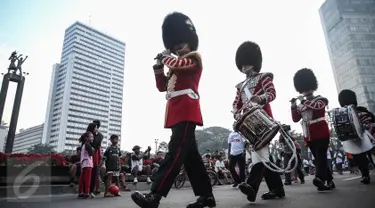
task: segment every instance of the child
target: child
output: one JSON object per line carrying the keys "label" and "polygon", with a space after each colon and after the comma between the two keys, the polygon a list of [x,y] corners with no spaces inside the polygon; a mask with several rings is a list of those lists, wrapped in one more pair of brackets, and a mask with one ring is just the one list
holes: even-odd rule
{"label": "child", "polygon": [[83,134],[82,135],[80,139],[81,145],[81,156],[80,160],[81,168],[81,173],[79,181],[79,198],[88,198],[90,195],[90,190],[91,174],[93,166],[93,157],[92,159],[93,154],[93,150],[90,144],[93,142],[93,135],[91,132],[87,132]]}
{"label": "child", "polygon": [[[111,146],[107,148],[107,149],[104,154],[104,162],[106,169],[107,173],[105,178],[106,178],[105,184],[106,184],[104,197],[108,197],[115,196],[111,193],[108,193],[108,188],[112,183],[113,177],[117,178],[116,179],[116,184],[119,188],[120,186],[120,182],[119,180],[121,167],[120,169],[120,162],[121,152],[119,146],[118,148],[118,143],[119,137],[116,135],[111,135],[110,139],[111,143]],[[121,196],[121,194],[119,193],[115,195],[117,196]],[[124,183],[124,187],[127,191],[128,190],[125,185]]]}
{"label": "child", "polygon": [[[350,153],[353,157],[354,162],[358,165],[362,175],[362,180],[360,181],[364,184],[370,184],[369,165],[369,161],[367,157],[367,152],[371,150],[373,146],[371,142],[371,138],[370,133],[365,132],[361,137],[361,139],[342,141],[345,152]],[[375,120],[375,116],[364,107],[360,106],[357,106],[357,100],[355,92],[350,90],[346,89],[340,92],[338,97],[339,101],[341,107],[352,105],[357,112],[360,121],[364,126],[366,131],[371,131],[371,125]]]}

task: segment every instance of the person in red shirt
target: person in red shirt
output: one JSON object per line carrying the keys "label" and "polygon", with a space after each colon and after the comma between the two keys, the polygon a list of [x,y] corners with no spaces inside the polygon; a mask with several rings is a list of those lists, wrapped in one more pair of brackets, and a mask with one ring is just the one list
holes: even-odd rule
{"label": "person in red shirt", "polygon": [[[327,152],[330,141],[330,133],[328,124],[325,119],[326,113],[325,109],[328,104],[328,99],[319,95],[314,95],[314,91],[316,91],[318,87],[318,83],[316,77],[311,69],[303,68],[295,73],[294,78],[294,84],[296,91],[301,94],[300,98],[301,102],[298,106],[296,102],[298,100],[294,98],[291,101],[291,106],[292,118],[294,122],[298,122],[302,120],[302,124],[304,141],[306,141],[315,159],[316,167],[316,172],[313,184],[317,187],[318,191],[322,191],[331,189],[336,187],[334,186],[332,174],[327,163]],[[327,182],[327,185],[324,183]]]}
{"label": "person in red shirt", "polygon": [[[187,173],[195,195],[199,197],[196,202],[188,205],[187,208],[192,208],[215,207],[216,203],[212,191],[211,182],[198,150],[195,135],[195,130],[196,126],[202,126],[203,122],[201,113],[198,88],[202,71],[202,62],[201,57],[197,51],[198,47],[198,38],[195,27],[189,17],[179,12],[174,12],[165,17],[162,27],[162,33],[164,45],[166,50],[155,57],[157,61],[153,68],[155,75],[157,89],[161,92],[166,92],[167,105],[165,119],[165,128],[171,128],[172,134],[168,147],[168,152],[154,177],[150,193],[144,194],[137,192],[132,194],[133,201],[139,206],[143,208],[157,208],[162,197],[166,197],[183,165]],[[168,75],[164,75],[164,66],[169,68]]]}

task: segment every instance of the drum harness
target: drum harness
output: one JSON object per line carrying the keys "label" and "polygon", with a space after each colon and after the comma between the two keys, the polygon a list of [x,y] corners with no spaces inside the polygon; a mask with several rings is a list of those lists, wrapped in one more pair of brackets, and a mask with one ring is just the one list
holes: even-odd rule
{"label": "drum harness", "polygon": [[[280,127],[280,128],[279,132],[284,136],[285,140],[285,142],[292,151],[292,156],[288,162],[288,165],[284,169],[279,167],[275,164],[268,159],[270,158],[265,158],[259,155],[255,150],[251,149],[251,151],[255,153],[255,155],[259,157],[265,167],[274,172],[283,173],[290,173],[295,170],[298,164],[298,160],[296,150],[296,146],[294,142],[288,134],[282,127],[280,123],[281,122],[276,121],[276,122]],[[241,87],[241,92],[244,91],[248,100],[248,102],[243,105],[237,112],[240,112],[249,106],[255,106],[264,107],[261,105],[257,104],[250,101],[251,96],[252,97],[251,93],[248,88],[246,88],[247,83],[251,80],[249,78],[244,81],[244,82]],[[293,167],[291,167],[294,159],[295,163]],[[257,94],[253,95],[256,96]]]}

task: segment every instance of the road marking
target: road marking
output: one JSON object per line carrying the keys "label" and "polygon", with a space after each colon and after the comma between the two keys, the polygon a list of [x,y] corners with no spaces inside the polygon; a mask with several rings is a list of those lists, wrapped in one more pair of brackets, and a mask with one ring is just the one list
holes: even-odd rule
{"label": "road marking", "polygon": [[343,181],[347,181],[354,180],[361,178],[363,176],[354,176],[356,177],[352,177],[344,179],[343,180]]}

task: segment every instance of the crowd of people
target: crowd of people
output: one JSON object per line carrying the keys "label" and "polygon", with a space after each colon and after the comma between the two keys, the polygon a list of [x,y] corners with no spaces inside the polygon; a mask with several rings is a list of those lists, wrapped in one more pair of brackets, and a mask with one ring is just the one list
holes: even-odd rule
{"label": "crowd of people", "polygon": [[[79,185],[78,191],[79,193],[78,198],[93,198],[100,193],[100,188],[103,183],[105,187],[104,197],[121,196],[119,190],[126,191],[130,191],[126,185],[126,177],[129,175],[133,176],[133,183],[138,183],[138,176],[145,175],[147,183],[151,183],[151,178],[152,173],[155,173],[163,160],[163,152],[157,152],[154,158],[150,158],[151,147],[148,147],[143,153],[140,151],[141,147],[137,145],[133,147],[132,152],[122,155],[118,142],[119,140],[119,135],[111,135],[110,138],[111,145],[103,151],[102,146],[103,135],[99,131],[100,125],[100,121],[96,120],[88,125],[86,132],[82,134],[79,140],[81,145],[76,150],[76,154],[70,157],[71,166],[70,171],[72,184],[76,179]],[[117,186],[112,186],[114,182]],[[118,190],[115,190],[120,187],[122,187]]]}

